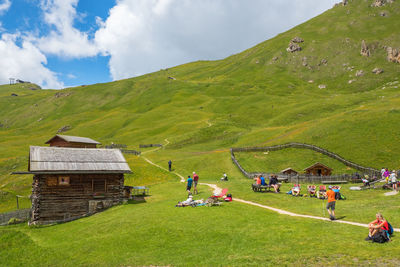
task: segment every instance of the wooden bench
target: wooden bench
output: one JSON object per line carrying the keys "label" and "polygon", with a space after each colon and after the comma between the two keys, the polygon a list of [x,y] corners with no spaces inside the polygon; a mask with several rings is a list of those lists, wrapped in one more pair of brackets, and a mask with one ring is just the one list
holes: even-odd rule
{"label": "wooden bench", "polygon": [[132,187],[132,194],[133,196],[138,195],[149,195],[149,188],[145,186],[136,186]]}
{"label": "wooden bench", "polygon": [[322,184],[344,184],[348,183],[348,181],[322,181]]}
{"label": "wooden bench", "polygon": [[271,191],[271,187],[272,188],[274,187],[267,185],[264,186],[256,184],[252,184],[252,190],[255,192],[264,192]]}

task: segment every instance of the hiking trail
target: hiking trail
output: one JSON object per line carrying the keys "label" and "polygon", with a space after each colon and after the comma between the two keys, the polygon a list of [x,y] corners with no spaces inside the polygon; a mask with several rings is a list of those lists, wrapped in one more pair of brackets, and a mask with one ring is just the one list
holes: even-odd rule
{"label": "hiking trail", "polygon": [[[328,218],[317,216],[300,214],[291,212],[277,208],[249,201],[236,198],[233,198],[234,201],[239,202],[246,204],[255,206],[279,213],[280,214],[294,217],[298,217],[317,220],[328,221],[336,223],[346,224],[350,225],[363,227],[368,228],[368,224],[359,223],[355,222],[340,220],[336,220],[332,221]],[[223,190],[215,184],[205,183],[199,183],[199,185],[205,185],[213,189],[213,194],[218,194]],[[151,164],[168,172],[168,170],[144,157],[143,157],[147,162]],[[180,178],[180,182],[186,182],[185,178],[180,174],[176,172],[172,172]],[[400,232],[400,228],[392,228],[396,232]],[[169,143],[167,139],[164,140]],[[154,151],[157,149],[153,150]]]}

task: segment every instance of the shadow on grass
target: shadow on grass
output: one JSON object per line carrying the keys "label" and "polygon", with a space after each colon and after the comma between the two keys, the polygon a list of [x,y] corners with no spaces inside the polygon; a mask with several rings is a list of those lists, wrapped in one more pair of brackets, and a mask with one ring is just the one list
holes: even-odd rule
{"label": "shadow on grass", "polygon": [[144,195],[142,196],[133,196],[133,198],[129,200],[128,200],[127,204],[141,204],[146,203],[146,197],[151,197],[151,195]]}

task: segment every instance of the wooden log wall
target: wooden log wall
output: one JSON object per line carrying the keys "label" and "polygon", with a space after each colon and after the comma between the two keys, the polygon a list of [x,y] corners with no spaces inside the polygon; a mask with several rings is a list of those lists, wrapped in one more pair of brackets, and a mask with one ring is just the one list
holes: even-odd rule
{"label": "wooden log wall", "polygon": [[87,215],[94,211],[89,211],[89,201],[95,201],[108,203],[100,206],[103,208],[122,203],[124,181],[123,174],[72,174],[70,175],[61,175],[70,177],[69,185],[49,185],[48,182],[49,177],[54,179],[55,175],[35,175],[33,180],[32,195],[32,223],[49,223],[53,222],[66,221],[72,218],[78,218]]}

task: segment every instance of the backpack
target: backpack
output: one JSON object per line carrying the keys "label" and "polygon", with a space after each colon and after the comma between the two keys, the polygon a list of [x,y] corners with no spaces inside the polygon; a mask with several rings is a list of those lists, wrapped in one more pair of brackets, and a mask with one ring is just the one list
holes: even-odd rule
{"label": "backpack", "polygon": [[372,241],[378,243],[384,243],[388,241],[389,241],[389,239],[386,233],[386,231],[382,232],[380,232],[376,234],[372,237]]}
{"label": "backpack", "polygon": [[387,232],[389,235],[390,237],[392,235],[394,231],[392,226],[387,220],[388,226],[388,228]]}

